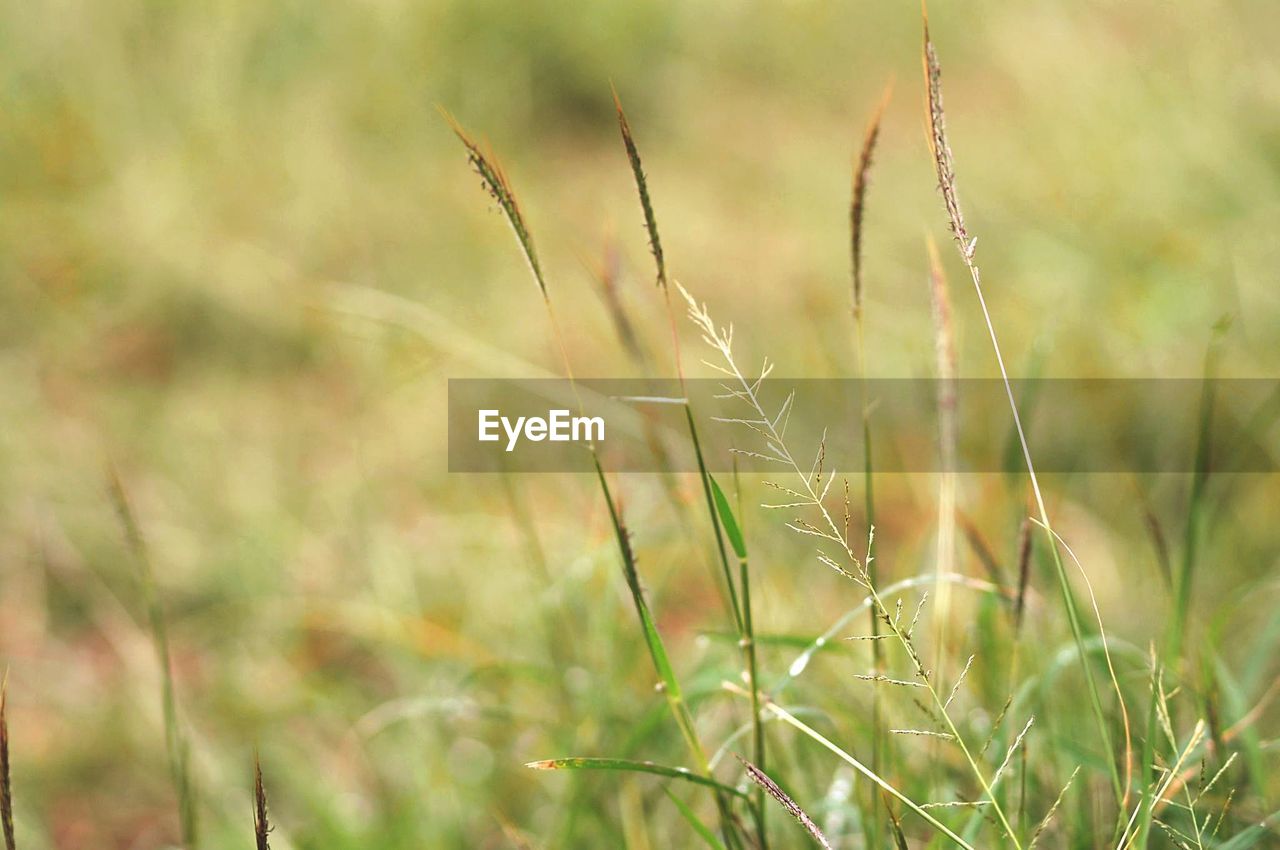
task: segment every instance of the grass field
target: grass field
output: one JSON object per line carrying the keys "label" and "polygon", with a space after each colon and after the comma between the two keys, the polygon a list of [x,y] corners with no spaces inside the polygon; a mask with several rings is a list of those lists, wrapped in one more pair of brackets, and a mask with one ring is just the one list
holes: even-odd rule
{"label": "grass field", "polygon": [[[1007,474],[812,475],[814,447],[743,431],[743,443],[798,459],[775,475],[450,475],[446,470],[448,377],[676,377],[673,336],[688,376],[754,375],[766,356],[784,378],[934,377],[953,360],[959,376],[1001,377],[992,332],[1011,377],[1272,377],[1280,371],[1280,14],[1267,2],[935,3],[928,24],[945,91],[945,118],[922,70],[922,20],[911,4],[446,2],[169,4],[65,1],[0,7],[0,669],[6,677],[3,802],[16,848],[254,847],[257,754],[275,848],[696,847],[1277,848],[1280,589],[1276,474],[1222,474],[1188,442],[1186,473],[1028,474],[1008,404],[986,412],[1019,463]],[[655,216],[647,227],[610,87],[623,103]],[[537,250],[539,285],[508,228],[507,190]],[[874,439],[947,446],[945,421],[921,421],[915,435],[877,432]],[[851,209],[861,183],[858,319],[852,318]],[[889,86],[873,154],[860,172],[868,124]],[[1273,412],[1254,423],[1272,459],[1280,430]],[[472,163],[440,106],[477,140]],[[657,228],[665,266],[658,274],[648,243]],[[507,184],[475,171],[500,160]],[[724,428],[691,408],[693,428]]]}

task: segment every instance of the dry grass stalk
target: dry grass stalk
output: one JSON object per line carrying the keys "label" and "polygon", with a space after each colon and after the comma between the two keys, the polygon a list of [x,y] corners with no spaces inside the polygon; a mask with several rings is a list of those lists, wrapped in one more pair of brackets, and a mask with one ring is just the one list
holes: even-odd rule
{"label": "dry grass stalk", "polygon": [[886,86],[881,99],[872,115],[867,127],[854,172],[850,212],[853,289],[853,309],[855,317],[860,315],[863,295],[862,258],[863,223],[866,193],[868,188],[870,172],[879,135],[882,117],[892,95],[892,82]]}
{"label": "dry grass stalk", "polygon": [[[1040,524],[1047,536],[1073,638],[1084,674],[1100,742],[1106,754],[1117,805],[1123,810],[1128,807],[1129,781],[1121,777],[1115,762],[1111,733],[1088,659],[1081,619],[1058,548],[1060,540],[1052,528],[1011,383],[981,282],[980,270],[975,261],[976,237],[970,237],[964,222],[957,191],[953,156],[947,137],[941,87],[941,70],[936,51],[930,38],[926,10],[923,22],[923,60],[927,94],[927,112],[930,142],[940,191],[943,197],[951,229],[974,288],[1001,376],[1035,501]],[[1110,669],[1111,665],[1110,652],[1104,640],[1102,649]],[[1114,691],[1124,713],[1123,695],[1117,685]],[[1125,759],[1126,771],[1131,767],[1130,750],[1126,745]],[[1125,734],[1128,742],[1129,732],[1126,713]],[[1100,615],[1097,623],[1102,630]]]}
{"label": "dry grass stalk", "polygon": [[1026,596],[1029,585],[1031,555],[1032,551],[1032,540],[1030,532],[1031,525],[1029,520],[1024,518],[1019,529],[1018,542],[1017,574],[1018,576],[1017,593],[1014,610],[1015,629],[1020,630],[1024,618],[1025,610]]}
{"label": "dry grass stalk", "polygon": [[7,673],[0,683],[0,825],[2,825],[6,850],[16,850],[12,811],[12,797],[7,716]]}
{"label": "dry grass stalk", "polygon": [[959,243],[966,258],[971,260],[976,243],[969,237],[961,209],[957,190],[953,156],[947,137],[941,86],[941,69],[934,46],[929,36],[927,14],[924,21],[924,68],[927,84],[927,110],[929,129],[929,141],[936,169],[938,183],[948,215],[952,232]]}
{"label": "dry grass stalk", "polygon": [[253,814],[256,845],[257,850],[270,850],[268,835],[272,829],[268,819],[267,804],[260,761],[255,753],[254,810]]}
{"label": "dry grass stalk", "polygon": [[799,822],[821,847],[831,850],[832,846],[820,829],[802,808],[791,799],[775,782],[756,766],[739,756],[739,760],[743,765],[749,778],[761,787],[793,817]]}

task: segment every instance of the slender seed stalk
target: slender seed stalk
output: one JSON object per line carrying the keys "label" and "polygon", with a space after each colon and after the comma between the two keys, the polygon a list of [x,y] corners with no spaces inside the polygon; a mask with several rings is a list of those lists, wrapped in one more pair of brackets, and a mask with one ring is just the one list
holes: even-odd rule
{"label": "slender seed stalk", "polygon": [[185,850],[194,850],[198,845],[197,802],[195,784],[190,767],[189,743],[180,723],[177,710],[170,649],[166,622],[155,584],[153,570],[148,549],[119,476],[113,467],[108,469],[109,491],[128,546],[140,572],[140,585],[149,623],[153,645],[161,675],[161,697],[166,746],[171,778],[177,799],[181,838]]}
{"label": "slender seed stalk", "polygon": [[[733,521],[732,514],[707,469],[692,409],[688,399],[680,345],[665,258],[647,178],[633,133],[617,92],[614,88],[612,92],[620,132],[637,191],[648,239],[656,270],[656,283],[662,292],[672,343],[674,361],[685,403],[686,420],[695,453],[704,499],[711,522],[718,556],[752,696],[753,760],[763,770],[766,765],[763,723],[759,710],[759,691],[756,646],[750,602],[750,579],[744,547],[737,552],[739,564],[738,588],[735,588],[728,552],[725,543],[725,523]],[[769,850],[763,790],[758,789],[752,800],[752,810],[761,850]],[[718,507],[717,494],[724,505]]]}
{"label": "slender seed stalk", "polygon": [[[852,282],[852,315],[855,331],[857,374],[862,397],[863,469],[864,521],[870,528],[876,524],[872,451],[871,404],[868,394],[864,323],[863,244],[866,197],[883,115],[892,94],[892,82],[886,88],[868,123],[854,170],[850,208],[850,239]],[[883,708],[881,688],[873,682],[871,714],[872,755],[871,766],[876,773],[882,773],[886,756],[886,741],[881,733]],[[878,847],[882,823],[879,796],[874,788],[869,788],[870,844]],[[871,643],[873,670],[876,675],[882,675],[884,667],[883,649],[879,640],[873,639]],[[878,579],[878,561],[869,540],[864,562],[874,582]],[[880,634],[880,623],[876,612],[872,610],[868,612],[870,633],[875,639]]]}
{"label": "slender seed stalk", "polygon": [[[1085,647],[1083,628],[1049,518],[998,339],[982,288],[979,268],[975,262],[976,237],[970,237],[965,225],[957,191],[952,152],[947,139],[941,89],[941,71],[934,46],[930,38],[926,13],[923,27],[924,41],[923,60],[927,92],[929,135],[940,190],[959,252],[973,284],[1003,382],[1035,500],[1040,523],[1044,527],[1069,623],[1089,695],[1094,717],[1110,771],[1113,788],[1118,806],[1123,813],[1127,805],[1128,783],[1122,780],[1115,760],[1111,734]],[[1131,761],[1126,756],[1126,767]]]}
{"label": "slender seed stalk", "polygon": [[[710,779],[710,765],[696,733],[692,717],[643,594],[629,537],[618,506],[610,490],[594,442],[587,446],[600,488],[604,497],[621,557],[624,575],[654,667],[660,677],[659,688],[664,693],[671,712],[699,772]],[[486,190],[498,204],[515,237],[541,295],[546,315],[562,361],[565,375],[577,396],[578,391],[565,341],[536,252],[531,234],[506,175],[491,154],[484,151],[446,111],[440,110],[466,149],[468,161],[479,175]],[[726,843],[732,850],[740,845],[728,800],[717,792],[716,799],[721,819],[721,831]],[[583,408],[579,395],[576,406]]]}

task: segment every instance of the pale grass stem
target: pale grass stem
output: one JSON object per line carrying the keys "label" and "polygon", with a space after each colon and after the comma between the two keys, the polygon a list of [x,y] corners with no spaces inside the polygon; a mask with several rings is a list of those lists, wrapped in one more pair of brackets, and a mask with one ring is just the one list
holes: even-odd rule
{"label": "pale grass stem", "polygon": [[[931,312],[934,326],[935,366],[938,382],[940,472],[937,526],[936,572],[939,577],[955,571],[957,515],[957,394],[956,390],[957,360],[948,281],[934,241],[931,237],[927,239]],[[935,614],[935,666],[941,673],[949,640],[951,585],[939,578],[936,589]]]}
{"label": "pale grass stem", "polygon": [[[763,724],[759,708],[759,671],[751,601],[750,573],[744,540],[727,500],[707,470],[692,409],[688,402],[680,345],[665,259],[647,178],[632,130],[615,87],[612,92],[621,136],[640,202],[651,253],[655,261],[657,285],[661,288],[669,328],[676,371],[685,400],[686,419],[699,470],[699,476],[727,591],[733,619],[738,632],[746,676],[752,695],[753,760],[762,771],[766,765],[766,749]],[[762,850],[769,850],[763,794],[759,792],[753,801],[752,812]],[[735,587],[724,537],[729,535],[738,563],[738,588]]]}
{"label": "pale grass stem", "polygon": [[[1122,812],[1128,807],[1129,782],[1122,780],[1116,765],[1111,736],[1085,648],[1083,629],[1053,532],[1012,387],[982,286],[980,273],[975,257],[977,238],[970,236],[965,224],[957,190],[953,156],[947,137],[941,87],[941,70],[935,48],[930,38],[926,12],[923,23],[923,61],[927,94],[929,137],[939,187],[961,258],[970,275],[1002,379],[1041,523],[1046,531],[1071,630],[1088,690],[1096,724],[1106,757],[1118,806]],[[1110,657],[1104,642],[1102,651]]]}

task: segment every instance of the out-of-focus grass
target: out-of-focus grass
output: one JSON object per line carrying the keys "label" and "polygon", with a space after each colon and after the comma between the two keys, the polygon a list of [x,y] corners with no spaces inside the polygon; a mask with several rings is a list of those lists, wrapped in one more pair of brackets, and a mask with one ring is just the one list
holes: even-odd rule
{"label": "out-of-focus grass", "polygon": [[[249,842],[252,749],[262,750],[279,847],[502,846],[503,823],[564,846],[617,846],[622,785],[637,786],[654,846],[687,841],[687,827],[651,782],[533,776],[521,764],[557,754],[681,760],[620,589],[608,516],[588,481],[547,478],[462,480],[445,474],[444,377],[509,373],[488,349],[555,370],[557,356],[541,324],[527,319],[536,296],[433,104],[488,132],[517,183],[569,336],[570,357],[591,375],[630,374],[586,267],[614,231],[624,251],[624,296],[657,352],[667,349],[626,160],[617,142],[608,81],[617,85],[642,144],[671,272],[734,319],[749,354],[771,353],[783,374],[852,375],[847,274],[848,169],[865,116],[890,75],[900,92],[886,114],[867,217],[865,334],[875,374],[928,374],[933,359],[922,230],[941,227],[918,98],[919,34],[915,10],[880,4],[483,3],[6,4],[0,13],[0,614],[20,847],[160,846],[178,837],[154,658],[135,570],[112,513],[103,461],[118,465],[151,551],[208,847]],[[1280,365],[1277,219],[1280,215],[1280,16],[1264,2],[1193,3],[938,4],[931,25],[947,56],[948,109],[970,224],[981,245],[998,326],[1015,371],[1038,352],[1053,375],[1196,376],[1215,320],[1235,315],[1218,367],[1226,375],[1271,375]],[[1240,717],[1274,679],[1273,634],[1276,479],[1247,477],[1210,481],[1192,618],[1204,664],[1233,670],[1219,710]],[[1045,476],[1059,527],[1088,565],[1112,631],[1141,649],[1159,636],[1166,607],[1135,492],[1144,492],[1177,546],[1189,479]],[[629,524],[672,656],[691,695],[716,687],[737,650],[702,631],[725,629],[704,564],[707,542],[687,539],[656,481],[624,482]],[[802,563],[806,550],[748,511],[758,634],[814,637],[855,601],[837,579]],[[923,476],[877,480],[878,548],[883,581],[922,572],[933,555],[934,483]],[[959,503],[1011,567],[1023,493],[1017,480],[964,480]],[[854,714],[870,703],[843,663],[816,661],[794,687],[858,744]],[[770,756],[797,799],[824,799],[835,768],[812,747]],[[441,321],[392,326],[361,316],[361,286],[413,299]],[[955,292],[961,374],[991,374],[992,363],[967,292]],[[762,642],[762,678],[780,677],[798,649]],[[1265,776],[1275,713],[1263,712],[1253,746]],[[716,699],[697,708],[711,728],[741,709]],[[1000,671],[974,671],[989,704],[1002,702]],[[1051,713],[1048,729],[1067,740],[1088,718]],[[1034,598],[1025,628],[1061,628]],[[1248,805],[1280,803],[1273,780]],[[528,515],[536,540],[512,518],[511,499]]]}

